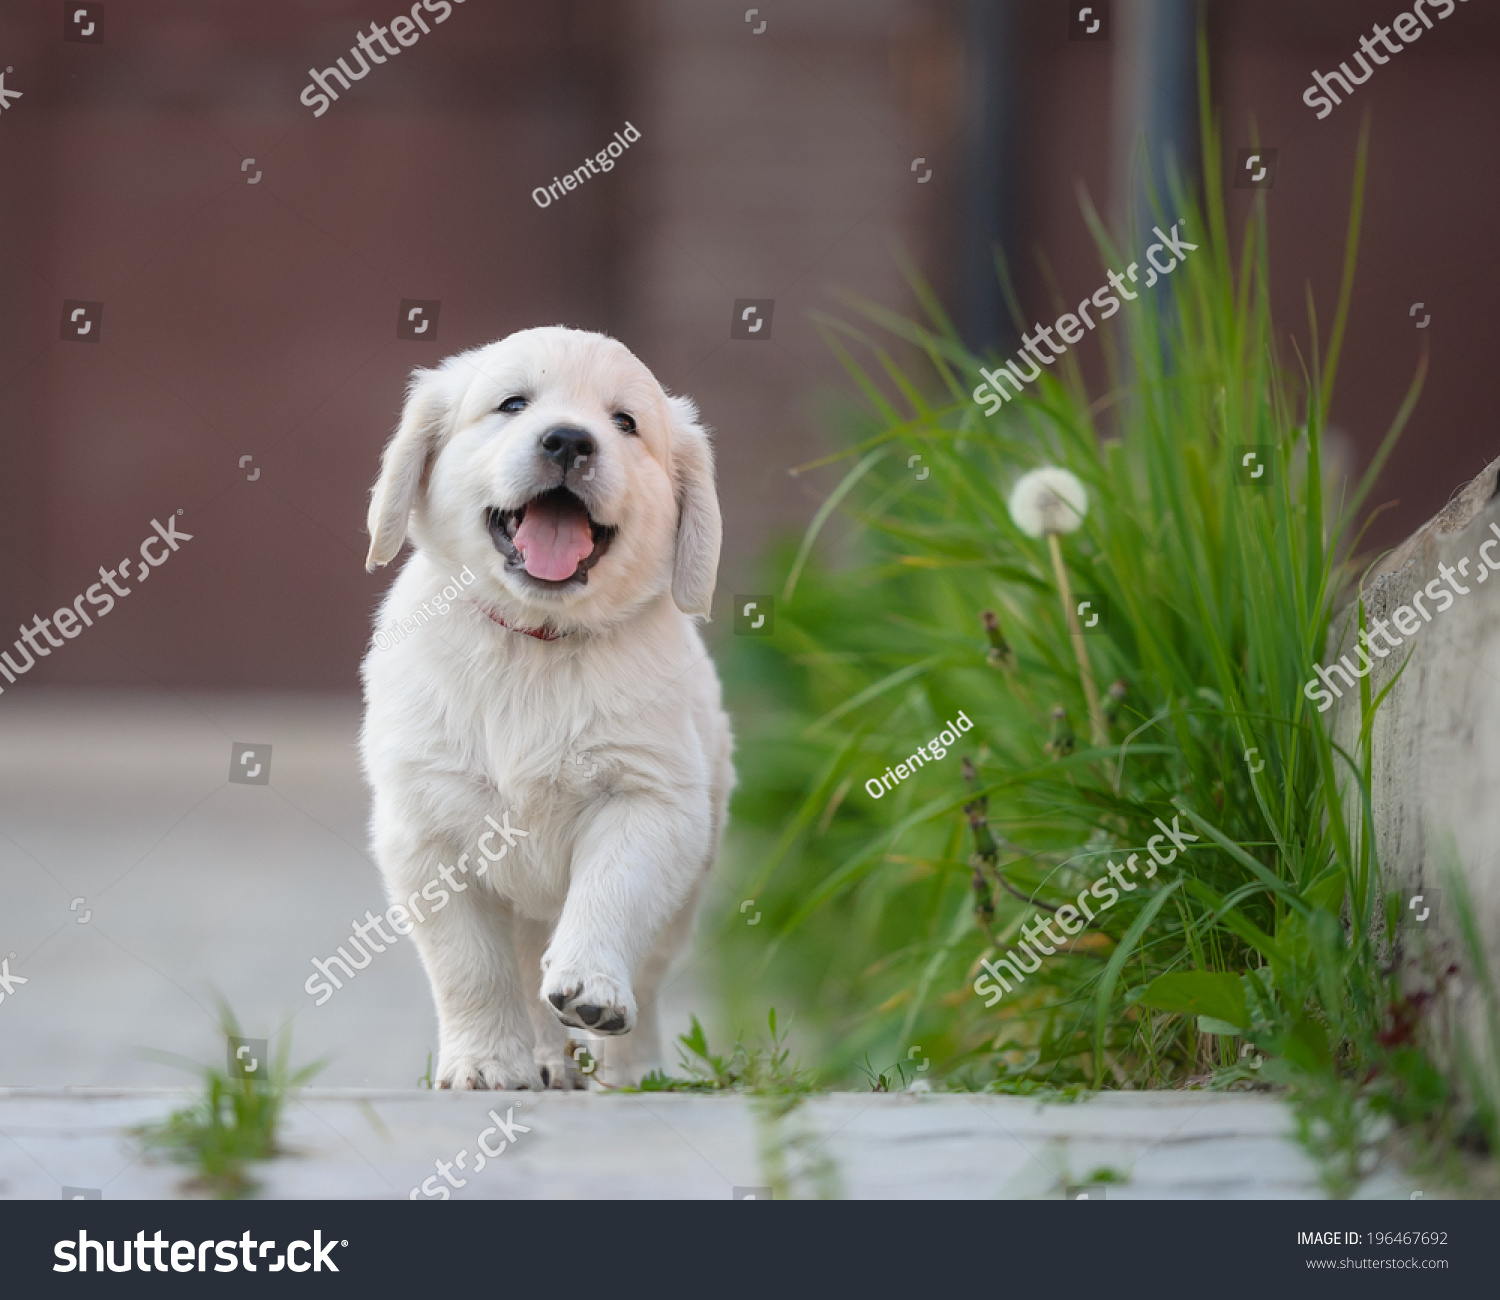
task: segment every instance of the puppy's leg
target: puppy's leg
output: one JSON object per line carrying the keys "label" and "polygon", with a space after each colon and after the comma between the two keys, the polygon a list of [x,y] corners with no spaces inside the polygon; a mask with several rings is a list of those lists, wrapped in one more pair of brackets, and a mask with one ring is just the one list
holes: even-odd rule
{"label": "puppy's leg", "polygon": [[618,795],[596,809],[576,840],[569,892],[543,962],[542,994],[564,1024],[604,1034],[628,1034],[636,1025],[638,1008],[631,984],[667,923],[680,911],[707,863],[711,837],[710,813],[691,801],[673,802],[647,795]]}
{"label": "puppy's leg", "polygon": [[516,916],[515,921],[516,949],[525,996],[535,1038],[534,1058],[544,1087],[552,1089],[584,1089],[587,1080],[570,1054],[568,1032],[541,997],[541,962],[552,927],[547,923]]}
{"label": "puppy's leg", "polygon": [[512,947],[510,908],[487,893],[470,887],[435,912],[419,898],[426,919],[412,931],[428,974],[439,1019],[440,1057],[434,1086],[438,1088],[506,1090],[541,1087],[541,1078],[533,1061],[531,1024],[524,1004],[524,992]]}
{"label": "puppy's leg", "polygon": [[636,1027],[631,1033],[610,1039],[605,1049],[601,1070],[604,1082],[616,1087],[634,1085],[651,1072],[665,1068],[661,1037],[659,995],[672,962],[690,935],[701,889],[701,879],[692,886],[689,897],[664,929],[636,976],[634,984],[638,1007]]}

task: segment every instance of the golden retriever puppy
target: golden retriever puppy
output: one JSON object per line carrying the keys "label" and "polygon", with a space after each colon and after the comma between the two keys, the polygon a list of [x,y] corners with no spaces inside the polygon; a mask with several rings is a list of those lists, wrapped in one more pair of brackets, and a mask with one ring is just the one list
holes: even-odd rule
{"label": "golden retriever puppy", "polygon": [[709,439],[690,400],[671,396],[622,343],[596,333],[553,327],[530,329],[413,374],[399,428],[385,450],[369,511],[370,569],[392,562],[409,537],[414,549],[383,603],[376,625],[408,633],[373,646],[364,660],[363,764],[373,792],[372,842],[399,923],[404,913],[428,974],[440,1024],[436,1087],[479,1089],[564,1087],[578,1078],[566,1051],[567,1027],[615,1036],[603,1058],[611,1081],[633,1081],[661,1063],[654,997],[667,963],[688,932],[699,887],[718,854],[733,779],[730,732],[718,681],[694,620],[709,615],[722,536]]}

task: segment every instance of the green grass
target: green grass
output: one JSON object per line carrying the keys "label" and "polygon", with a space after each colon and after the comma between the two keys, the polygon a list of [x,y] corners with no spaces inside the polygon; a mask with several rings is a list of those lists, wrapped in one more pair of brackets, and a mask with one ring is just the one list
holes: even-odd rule
{"label": "green grass", "polygon": [[794,1062],[783,1032],[779,1031],[774,1007],[767,1016],[768,1037],[748,1044],[741,1036],[727,1054],[716,1053],[710,1047],[706,1032],[696,1016],[692,1017],[690,1031],[678,1037],[680,1075],[669,1075],[659,1069],[646,1076],[637,1087],[618,1089],[629,1092],[734,1092],[773,1096],[805,1094],[816,1090],[810,1074]]}
{"label": "green grass", "polygon": [[[1352,292],[1365,174],[1365,137],[1354,161],[1341,291],[1325,331],[1310,301],[1302,348],[1273,325],[1263,197],[1235,240],[1217,187],[1198,202],[1178,194],[1161,225],[1180,220],[1197,252],[1078,346],[1105,349],[1111,374],[1104,392],[1088,392],[1072,352],[991,419],[972,398],[980,367],[925,289],[921,322],[860,304],[858,322],[820,322],[863,401],[845,420],[845,473],[801,543],[771,554],[761,590],[778,590],[774,638],[731,641],[725,675],[740,734],[735,818],[744,866],[733,897],[755,899],[767,922],[753,934],[737,928],[722,949],[730,998],[771,995],[796,1007],[826,1076],[854,1083],[868,1058],[901,1060],[918,1043],[946,1086],[1020,1092],[1277,1084],[1291,1090],[1332,1192],[1349,1192],[1363,1168],[1373,1114],[1420,1126],[1455,1101],[1417,1035],[1395,1033],[1411,1012],[1389,966],[1397,910],[1381,888],[1368,799],[1373,711],[1366,678],[1358,745],[1341,750],[1302,688],[1324,655],[1334,601],[1357,571],[1348,558],[1365,498],[1420,393],[1424,362],[1361,482],[1332,491],[1323,443]],[[1006,950],[1037,905],[1062,905],[1176,817],[1200,842],[1111,909],[991,1009],[971,989],[982,959]],[[1061,539],[1070,589],[1108,603],[1104,633],[1083,638],[1095,681],[1115,684],[1106,743],[1091,743],[1084,691],[1046,543],[1023,535],[1008,516],[1006,493],[1025,470],[1064,466],[1087,484],[1091,505],[1081,529]],[[956,748],[876,802],[862,785],[929,739],[961,709],[975,722]],[[1269,482],[1247,487],[1234,474],[1243,445],[1270,448]],[[1117,249],[1090,211],[1104,266],[1121,268],[1142,254]],[[1205,176],[1221,176],[1216,124],[1202,120]]]}
{"label": "green grass", "polygon": [[[321,1060],[293,1072],[290,1066],[290,1029],[279,1038],[264,1077],[232,1075],[216,1066],[204,1066],[155,1052],[152,1056],[196,1071],[202,1078],[202,1094],[192,1105],[173,1111],[165,1120],[133,1130],[146,1152],[160,1152],[194,1169],[187,1187],[225,1200],[252,1196],[257,1188],[248,1171],[249,1164],[283,1154],[276,1138],[283,1109],[292,1093],[311,1079],[323,1066]],[[243,1036],[228,1005],[220,1003],[221,1030],[225,1038]]]}

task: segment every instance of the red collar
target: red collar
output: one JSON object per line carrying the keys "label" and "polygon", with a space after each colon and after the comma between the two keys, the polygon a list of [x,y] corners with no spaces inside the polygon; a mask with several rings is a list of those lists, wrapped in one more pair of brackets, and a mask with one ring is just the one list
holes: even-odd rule
{"label": "red collar", "polygon": [[474,602],[486,615],[501,627],[547,642],[555,641],[563,635],[546,623],[538,628],[517,628],[507,623],[496,614],[484,606]]}

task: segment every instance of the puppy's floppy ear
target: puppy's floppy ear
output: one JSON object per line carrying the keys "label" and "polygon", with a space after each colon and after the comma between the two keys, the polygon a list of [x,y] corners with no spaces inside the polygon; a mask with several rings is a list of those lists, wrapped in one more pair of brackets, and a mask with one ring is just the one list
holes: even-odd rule
{"label": "puppy's floppy ear", "polygon": [[678,507],[678,523],[672,591],[674,601],[685,614],[709,616],[715,587],[722,536],[722,521],[714,483],[713,453],[706,430],[699,424],[696,406],[684,397],[668,397],[673,426],[672,454]]}
{"label": "puppy's floppy ear", "polygon": [[409,518],[431,454],[452,413],[445,375],[441,371],[420,369],[413,372],[400,425],[383,452],[381,472],[373,490],[367,521],[371,541],[366,567],[371,572],[398,556],[406,537]]}

